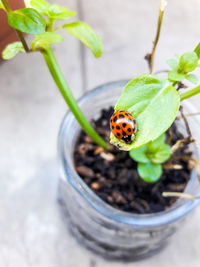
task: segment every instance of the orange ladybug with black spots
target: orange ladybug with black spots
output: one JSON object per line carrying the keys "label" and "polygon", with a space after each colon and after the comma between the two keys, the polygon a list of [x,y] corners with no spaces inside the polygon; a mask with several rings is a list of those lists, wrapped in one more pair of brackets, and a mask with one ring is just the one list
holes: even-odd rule
{"label": "orange ladybug with black spots", "polygon": [[132,115],[132,114],[127,111],[123,110],[118,110],[114,112],[110,120],[110,128],[115,137],[121,141],[122,141],[127,144],[131,144],[135,137],[135,134],[137,130],[136,120],[135,119]]}

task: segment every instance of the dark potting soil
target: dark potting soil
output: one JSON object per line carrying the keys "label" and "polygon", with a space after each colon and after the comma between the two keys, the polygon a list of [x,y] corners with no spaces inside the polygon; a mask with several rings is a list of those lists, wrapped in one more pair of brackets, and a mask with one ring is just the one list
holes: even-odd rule
{"label": "dark potting soil", "polygon": [[[164,210],[175,202],[177,198],[166,198],[162,196],[162,192],[169,191],[183,192],[186,185],[190,177],[191,170],[190,169],[187,162],[178,160],[174,163],[182,165],[182,169],[177,170],[173,169],[169,170],[164,170],[161,179],[155,183],[147,183],[140,178],[137,172],[137,162],[130,158],[129,153],[125,151],[120,151],[118,148],[114,147],[112,152],[107,152],[97,145],[81,130],[75,149],[74,158],[76,170],[85,182],[99,197],[112,206],[123,211],[142,214],[143,213],[148,213],[159,212]],[[102,110],[101,116],[97,120],[93,120],[92,123],[97,132],[108,142],[110,134],[109,123],[110,118],[113,112],[113,108],[109,108],[108,110]],[[179,139],[183,138],[183,136],[178,130],[174,123],[171,128],[172,137],[170,143],[171,146]],[[191,153],[188,148],[184,148],[179,151],[177,155],[186,155],[190,157]],[[167,135],[167,139],[171,136],[168,131]]]}

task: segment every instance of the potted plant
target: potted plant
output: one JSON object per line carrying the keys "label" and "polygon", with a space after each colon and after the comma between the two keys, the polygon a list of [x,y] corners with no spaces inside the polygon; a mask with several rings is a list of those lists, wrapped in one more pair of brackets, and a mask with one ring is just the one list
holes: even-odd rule
{"label": "potted plant", "polygon": [[[76,13],[58,5],[50,5],[46,0],[25,0],[26,8],[12,11],[7,0],[0,0],[0,6],[7,14],[9,25],[17,30],[20,41],[8,45],[3,52],[3,59],[9,59],[21,52],[38,52],[42,54],[52,76],[71,111],[65,117],[60,130],[58,145],[62,176],[62,181],[60,185],[60,201],[72,231],[81,240],[91,249],[109,258],[134,259],[146,256],[162,248],[166,240],[178,227],[182,218],[192,210],[200,202],[196,196],[199,192],[197,154],[194,136],[199,130],[199,124],[193,116],[185,116],[194,112],[187,102],[180,102],[200,92],[200,85],[183,93],[178,91],[185,86],[181,83],[185,78],[196,84],[198,78],[191,72],[197,68],[200,55],[200,44],[191,52],[186,53],[168,61],[171,68],[166,79],[152,74],[154,54],[159,37],[165,5],[165,1],[161,1],[156,37],[154,43],[152,53],[146,56],[150,66],[150,74],[144,74],[136,77],[128,83],[124,81],[111,83],[101,86],[84,96],[77,104],[64,78],[51,48],[52,44],[61,42],[64,38],[55,32],[62,29],[80,40],[91,49],[96,58],[102,54],[102,44],[97,34],[86,24],[80,21],[54,26],[55,21],[68,19]],[[34,38],[31,45],[27,44],[22,33],[33,34]],[[183,197],[178,199],[174,198],[167,198],[171,195]],[[177,115],[180,110],[182,120],[178,120]],[[111,146],[108,138],[118,147]]]}

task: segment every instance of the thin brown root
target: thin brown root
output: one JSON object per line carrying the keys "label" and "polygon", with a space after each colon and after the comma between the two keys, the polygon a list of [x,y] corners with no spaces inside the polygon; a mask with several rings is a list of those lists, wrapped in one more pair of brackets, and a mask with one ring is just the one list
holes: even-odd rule
{"label": "thin brown root", "polygon": [[168,130],[169,136],[169,137],[166,143],[168,144],[172,144],[171,143],[173,139],[173,133],[170,127]]}
{"label": "thin brown root", "polygon": [[178,164],[171,164],[169,163],[167,164],[168,163],[162,165],[164,169],[169,170],[174,170],[172,169],[176,170],[179,170],[183,168],[182,165]]}
{"label": "thin brown root", "polygon": [[192,133],[191,135],[191,131],[187,120],[183,112],[183,108],[184,107],[180,106],[180,111],[182,119],[183,118],[187,132],[189,137],[191,137]]}
{"label": "thin brown root", "polygon": [[177,192],[163,192],[162,195],[164,197],[178,197],[188,199],[193,199],[191,200],[198,199],[200,198],[200,197],[197,197],[189,194]]}
{"label": "thin brown root", "polygon": [[190,164],[190,168],[195,168],[196,170],[199,181],[200,181],[200,170],[198,161],[194,158],[193,157],[185,156],[174,156],[174,158],[172,159],[176,160],[180,160],[188,162]]}
{"label": "thin brown root", "polygon": [[196,141],[195,139],[191,139],[190,135],[189,137],[188,135],[187,137],[177,141],[171,148],[171,154],[173,154],[182,148],[189,144],[193,142],[197,142]]}
{"label": "thin brown root", "polygon": [[[196,113],[192,113],[184,114],[185,117],[195,116],[200,115],[200,112],[194,112]],[[177,116],[176,119],[180,120],[181,118],[181,116]]]}

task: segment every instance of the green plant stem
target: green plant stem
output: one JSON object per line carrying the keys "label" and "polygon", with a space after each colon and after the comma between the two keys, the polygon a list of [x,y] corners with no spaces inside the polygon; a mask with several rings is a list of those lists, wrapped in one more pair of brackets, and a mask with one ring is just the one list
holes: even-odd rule
{"label": "green plant stem", "polygon": [[157,25],[157,29],[155,38],[153,42],[153,46],[151,54],[150,63],[150,75],[153,71],[154,57],[156,48],[159,38],[162,24],[164,12],[165,8],[167,4],[168,3],[164,0],[161,0],[160,5],[159,11],[159,15]]}
{"label": "green plant stem", "polygon": [[[23,32],[21,32],[17,30],[16,31],[16,32],[20,40],[21,41],[26,52],[29,52],[29,48],[26,42],[22,33]],[[9,12],[13,12],[12,11],[7,0],[1,0],[2,3],[7,13]]]}
{"label": "green plant stem", "polygon": [[195,95],[200,93],[200,85],[196,87],[180,95],[180,97],[181,101],[182,101]]}
{"label": "green plant stem", "polygon": [[69,107],[72,112],[82,128],[92,139],[97,144],[105,149],[109,149],[109,145],[102,139],[92,127],[83,114],[78,105],[72,94],[66,81],[61,71],[54,54],[51,48],[49,47],[42,51],[41,51],[43,55],[50,72],[62,95]]}

